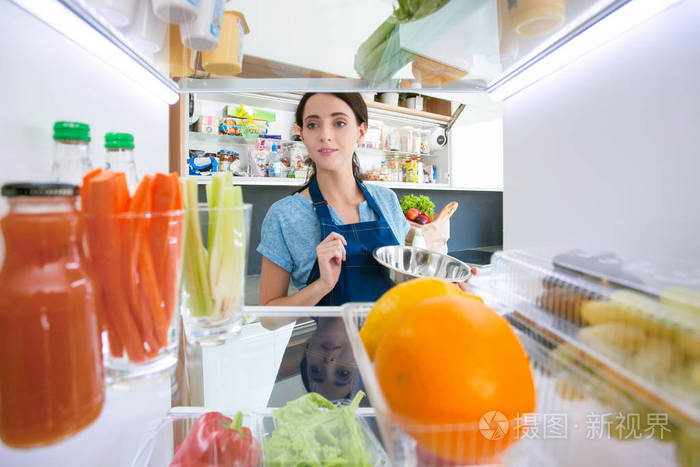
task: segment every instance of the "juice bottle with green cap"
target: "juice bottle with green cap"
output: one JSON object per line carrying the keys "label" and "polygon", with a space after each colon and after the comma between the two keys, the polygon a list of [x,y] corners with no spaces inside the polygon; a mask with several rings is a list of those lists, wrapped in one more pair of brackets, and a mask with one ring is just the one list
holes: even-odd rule
{"label": "juice bottle with green cap", "polygon": [[81,185],[83,176],[93,168],[89,157],[90,129],[88,124],[78,122],[58,121],[53,126],[54,131],[53,138],[55,142],[54,147],[54,158],[50,177],[51,181]]}
{"label": "juice bottle with green cap", "polygon": [[126,133],[105,133],[106,162],[105,168],[111,170],[125,173],[128,188],[132,195],[139,183],[140,179],[137,174],[135,165],[134,154],[134,139],[132,134]]}

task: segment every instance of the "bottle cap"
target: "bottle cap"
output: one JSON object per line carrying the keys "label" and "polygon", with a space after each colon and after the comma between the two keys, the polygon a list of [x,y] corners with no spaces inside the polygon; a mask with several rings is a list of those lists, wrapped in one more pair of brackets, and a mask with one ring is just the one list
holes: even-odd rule
{"label": "bottle cap", "polygon": [[54,123],[53,130],[54,130],[53,139],[56,140],[66,140],[91,141],[89,133],[90,129],[88,124],[78,122],[58,121]]}
{"label": "bottle cap", "polygon": [[120,149],[134,149],[134,138],[132,134],[126,133],[105,133],[105,148]]}
{"label": "bottle cap", "polygon": [[22,182],[18,183],[8,183],[3,185],[1,191],[2,196],[9,197],[60,197],[77,196],[79,193],[79,186],[65,183],[41,183]]}

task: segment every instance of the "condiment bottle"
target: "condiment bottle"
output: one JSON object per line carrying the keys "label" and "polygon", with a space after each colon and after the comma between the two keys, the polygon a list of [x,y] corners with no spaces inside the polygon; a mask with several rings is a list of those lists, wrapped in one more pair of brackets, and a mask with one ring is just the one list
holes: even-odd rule
{"label": "condiment bottle", "polygon": [[54,158],[50,176],[51,181],[78,185],[82,184],[82,177],[93,168],[89,156],[90,130],[88,124],[77,122],[59,121],[54,123]]}
{"label": "condiment bottle", "polygon": [[9,212],[0,222],[5,245],[6,256],[0,273],[0,437],[5,444],[15,447],[27,447],[50,444],[72,435],[92,423],[101,412],[105,396],[95,288],[83,248],[81,216],[76,207],[78,186],[66,184],[13,183],[2,186],[2,195],[9,199]]}
{"label": "condiment bottle", "polygon": [[126,133],[105,133],[105,139],[106,157],[105,168],[111,170],[125,173],[128,188],[129,192],[133,194],[139,183],[140,179],[137,174],[134,157],[134,139],[132,134]]}

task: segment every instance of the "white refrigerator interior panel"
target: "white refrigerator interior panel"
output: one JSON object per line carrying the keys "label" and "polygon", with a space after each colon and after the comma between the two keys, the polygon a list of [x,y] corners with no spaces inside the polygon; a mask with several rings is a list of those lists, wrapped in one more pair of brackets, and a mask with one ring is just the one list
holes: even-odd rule
{"label": "white refrigerator interior panel", "polygon": [[472,189],[503,190],[503,132],[501,103],[492,103],[490,108],[481,108],[468,105],[453,127],[450,132],[450,143],[452,154],[451,168],[452,186],[459,187]]}
{"label": "white refrigerator interior panel", "polygon": [[578,246],[596,251],[605,249],[629,256],[665,256],[700,262],[700,210],[697,205],[700,200],[700,141],[697,136],[700,123],[700,1],[683,1],[504,102],[504,247],[509,248],[544,246]]}
{"label": "white refrigerator interior panel", "polygon": [[0,173],[0,183],[21,180],[42,181],[48,177],[52,161],[53,141],[53,123],[59,120],[78,121],[90,124],[92,141],[90,145],[92,163],[96,167],[104,165],[104,133],[112,131],[133,133],[135,141],[135,159],[139,175],[168,170],[168,105],[123,76],[108,64],[100,60],[28,13],[9,2],[0,2],[0,42],[3,46],[0,86],[4,93],[0,115],[0,125],[3,129],[3,150],[0,158],[3,169]]}

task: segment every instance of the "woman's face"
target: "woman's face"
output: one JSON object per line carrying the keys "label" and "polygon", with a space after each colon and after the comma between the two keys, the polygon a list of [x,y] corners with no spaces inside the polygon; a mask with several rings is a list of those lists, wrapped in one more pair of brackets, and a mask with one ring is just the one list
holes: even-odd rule
{"label": "woman's face", "polygon": [[307,366],[308,383],[311,391],[316,392],[331,400],[342,399],[352,395],[354,380],[359,377],[350,344],[341,319],[333,318],[321,318],[318,322],[318,327],[307,343],[305,351]]}
{"label": "woman's face", "polygon": [[352,156],[356,146],[363,139],[366,129],[366,124],[357,125],[357,120],[350,106],[339,98],[331,94],[316,94],[309,98],[305,105],[303,114],[302,139],[306,146],[318,172],[326,171],[331,172],[352,170]]}

